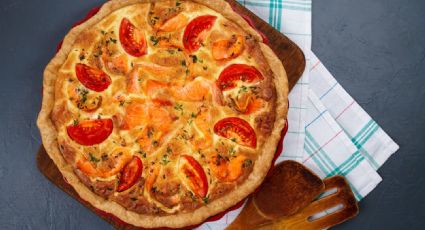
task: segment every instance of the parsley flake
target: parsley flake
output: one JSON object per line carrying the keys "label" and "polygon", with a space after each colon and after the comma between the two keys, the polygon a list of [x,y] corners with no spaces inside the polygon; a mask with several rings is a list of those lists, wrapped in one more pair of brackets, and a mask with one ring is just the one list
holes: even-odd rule
{"label": "parsley flake", "polygon": [[253,163],[252,160],[248,159],[245,159],[242,166],[244,168],[250,167],[252,164]]}
{"label": "parsley flake", "polygon": [[162,156],[161,163],[163,165],[167,165],[170,161],[168,158],[168,154],[167,156],[166,154]]}
{"label": "parsley flake", "polygon": [[151,40],[154,46],[156,46],[158,44],[159,40],[160,39],[153,36],[150,36],[150,40]]}
{"label": "parsley flake", "polygon": [[205,196],[207,197],[202,198],[202,201],[206,204],[210,203],[209,202],[209,196]]}
{"label": "parsley flake", "polygon": [[89,160],[92,162],[96,162],[96,163],[100,161],[99,159],[95,157],[92,153],[89,153]]}
{"label": "parsley flake", "polygon": [[176,103],[176,105],[174,107],[175,110],[180,111],[183,113],[183,105],[178,103]]}

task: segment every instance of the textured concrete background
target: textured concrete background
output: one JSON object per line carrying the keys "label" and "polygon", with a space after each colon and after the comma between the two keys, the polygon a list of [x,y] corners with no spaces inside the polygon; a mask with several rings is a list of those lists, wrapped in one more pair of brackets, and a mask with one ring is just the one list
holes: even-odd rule
{"label": "textured concrete background", "polygon": [[[334,229],[423,229],[425,225],[425,179],[424,175],[425,157],[425,26],[425,1],[421,0],[314,0],[313,13],[313,49],[339,81],[401,146],[401,150],[387,162],[379,172],[385,180],[360,204],[361,212],[357,218]],[[35,155],[40,143],[39,133],[35,122],[41,99],[41,78],[44,67],[54,54],[56,45],[65,34],[71,24],[84,16],[88,9],[100,4],[101,0],[84,1],[46,0],[0,0],[0,63],[1,68],[0,101],[2,107],[0,114],[0,229],[112,229],[109,225],[49,183],[36,169]]]}

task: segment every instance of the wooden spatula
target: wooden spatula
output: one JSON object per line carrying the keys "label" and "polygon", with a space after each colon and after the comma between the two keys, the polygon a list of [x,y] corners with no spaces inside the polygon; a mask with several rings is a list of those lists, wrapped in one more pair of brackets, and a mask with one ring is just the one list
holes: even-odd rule
{"label": "wooden spatula", "polygon": [[267,177],[257,193],[252,196],[245,207],[237,218],[227,229],[231,230],[242,229],[247,230],[252,229],[259,225],[264,224],[283,217],[291,216],[309,204],[320,194],[324,191],[324,184],[320,178],[300,163],[293,161],[285,161],[275,166],[270,176]]}
{"label": "wooden spatula", "polygon": [[278,230],[297,230],[301,229],[306,230],[327,229],[343,222],[356,216],[359,210],[358,207],[357,202],[346,180],[340,176],[335,176],[324,180],[326,188],[325,194],[309,205],[298,213],[292,216],[283,218],[270,224],[262,226],[256,229],[267,230],[275,229]]}

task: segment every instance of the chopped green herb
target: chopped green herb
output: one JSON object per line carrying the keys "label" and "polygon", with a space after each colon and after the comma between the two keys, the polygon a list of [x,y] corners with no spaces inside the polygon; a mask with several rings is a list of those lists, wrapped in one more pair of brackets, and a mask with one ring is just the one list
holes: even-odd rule
{"label": "chopped green herb", "polygon": [[131,201],[137,201],[138,199],[133,197],[129,199],[133,200]]}
{"label": "chopped green herb", "polygon": [[101,157],[102,161],[104,161],[108,160],[108,155],[107,154],[103,154]]}
{"label": "chopped green herb", "polygon": [[236,151],[233,146],[229,149],[229,154],[232,158],[236,152]]}
{"label": "chopped green herb", "polygon": [[162,156],[161,163],[163,165],[167,165],[170,161],[168,158],[168,154],[167,156],[166,154]]}
{"label": "chopped green herb", "polygon": [[74,119],[73,122],[74,127],[75,126],[79,124],[79,123],[78,119]]}
{"label": "chopped green herb", "polygon": [[176,4],[177,7],[181,5],[181,2],[177,1]]}
{"label": "chopped green herb", "polygon": [[183,105],[178,103],[176,103],[176,105],[174,107],[175,110],[183,112]]}
{"label": "chopped green herb", "polygon": [[207,197],[202,198],[202,201],[206,204],[210,203],[209,202],[209,196],[205,196]]}
{"label": "chopped green herb", "polygon": [[78,91],[81,97],[80,101],[83,103],[85,103],[87,100],[87,96],[89,92],[88,90],[84,89],[78,89]]}
{"label": "chopped green herb", "polygon": [[197,201],[197,197],[190,191],[188,193],[190,197],[192,200],[193,201]]}
{"label": "chopped green herb", "polygon": [[170,154],[172,153],[172,150],[168,145],[166,151],[169,155]]}
{"label": "chopped green herb", "polygon": [[96,162],[96,163],[100,161],[99,159],[92,155],[94,154],[90,153],[89,154],[89,160],[92,162]]}
{"label": "chopped green herb", "polygon": [[236,142],[238,140],[236,138],[232,138],[230,139],[232,142]]}
{"label": "chopped green herb", "polygon": [[203,66],[203,69],[206,70],[209,68],[207,66]]}
{"label": "chopped green herb", "polygon": [[[152,25],[155,25],[158,19],[158,17],[153,17],[150,21]],[[153,13],[152,12],[152,14],[153,14]]]}
{"label": "chopped green herb", "polygon": [[97,54],[94,54],[94,55],[96,58],[101,56],[103,53],[102,49],[101,51],[100,49]]}
{"label": "chopped green herb", "polygon": [[159,40],[160,39],[153,36],[150,36],[150,40],[151,40],[154,46],[156,46],[158,44]]}
{"label": "chopped green herb", "polygon": [[137,152],[141,155],[142,155],[143,158],[146,158],[147,155],[146,152],[142,151]]}
{"label": "chopped green herb", "polygon": [[148,128],[147,134],[148,136],[148,138],[152,138],[154,131],[154,129],[152,128]]}
{"label": "chopped green herb", "polygon": [[157,147],[159,143],[157,142],[159,141],[155,140],[153,141],[152,142],[152,146]]}
{"label": "chopped green herb", "polygon": [[248,92],[248,88],[246,86],[242,85],[241,87],[240,85],[240,88],[238,92],[238,94],[243,93],[241,92],[245,93]]}
{"label": "chopped green herb", "polygon": [[186,66],[186,61],[184,60],[182,60],[181,63],[182,66]]}
{"label": "chopped green herb", "polygon": [[117,40],[118,39],[114,39],[110,37],[109,40],[115,44],[116,44]]}
{"label": "chopped green herb", "polygon": [[253,163],[252,160],[248,159],[245,159],[242,166],[244,168],[250,167],[252,164]]}
{"label": "chopped green herb", "polygon": [[197,63],[198,59],[196,55],[190,55],[192,58],[193,63]]}

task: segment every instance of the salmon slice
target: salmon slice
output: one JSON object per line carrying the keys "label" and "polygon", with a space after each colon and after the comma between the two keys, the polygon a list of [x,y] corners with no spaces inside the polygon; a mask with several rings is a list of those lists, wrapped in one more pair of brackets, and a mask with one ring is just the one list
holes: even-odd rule
{"label": "salmon slice", "polygon": [[244,114],[251,114],[259,110],[263,107],[264,103],[263,99],[258,98],[254,95],[250,94],[243,94],[238,97],[236,99],[232,98],[230,100],[232,101],[233,107],[237,112]]}
{"label": "salmon slice", "polygon": [[136,64],[137,67],[142,69],[142,70],[152,74],[154,74],[158,76],[162,76],[166,75],[171,74],[174,72],[174,68],[165,66],[158,65],[153,63],[152,63],[141,62]]}
{"label": "salmon slice", "polygon": [[77,168],[83,172],[87,175],[105,178],[115,175],[120,172],[123,167],[130,161],[132,157],[128,149],[124,148],[117,148],[108,156],[107,160],[103,161],[99,163],[95,163],[91,160],[87,159],[84,155],[77,163]]}
{"label": "salmon slice", "polygon": [[245,155],[241,154],[238,155],[234,157],[230,157],[230,159],[224,158],[224,157],[220,155],[216,155],[210,158],[209,163],[209,165],[213,173],[219,180],[227,182],[231,182],[237,180],[242,174],[244,161],[247,159]]}
{"label": "salmon slice", "polygon": [[195,125],[197,129],[203,135],[196,135],[192,142],[192,144],[200,149],[204,149],[208,148],[212,146],[212,134],[210,129],[212,120],[211,114],[206,110],[197,115],[194,121]]}
{"label": "salmon slice", "polygon": [[167,109],[160,107],[155,106],[151,106],[149,109],[150,124],[157,130],[163,133],[168,133],[173,122],[174,121],[170,113]]}
{"label": "salmon slice", "polygon": [[141,91],[140,83],[139,78],[139,72],[138,68],[135,68],[128,74],[127,79],[127,91],[130,93],[140,93]]}
{"label": "salmon slice", "polygon": [[168,86],[168,84],[167,83],[154,80],[147,80],[144,89],[144,91],[146,95],[152,98],[153,97],[157,94],[162,92],[165,93],[166,93]]}
{"label": "salmon slice", "polygon": [[175,87],[171,90],[172,94],[177,100],[190,101],[200,101],[207,100],[211,94],[214,101],[221,105],[223,104],[222,94],[215,84],[207,80],[195,80],[181,87]]}
{"label": "salmon slice", "polygon": [[207,99],[206,98],[210,92],[210,87],[211,87],[209,83],[205,81],[193,81],[180,88],[174,88],[173,93],[174,97],[179,100],[192,101],[201,101],[205,99]]}
{"label": "salmon slice", "polygon": [[181,29],[187,25],[188,21],[188,17],[181,13],[171,18],[164,23],[159,29],[159,30],[167,32],[177,31],[177,30]]}
{"label": "salmon slice", "polygon": [[155,78],[166,78],[171,75],[172,76],[175,72],[175,68],[171,67],[163,66],[151,63],[149,63],[141,62],[136,64],[133,69],[127,76],[127,91],[130,93],[140,93],[141,91],[141,83],[143,82],[141,76],[145,74],[142,73],[149,74]]}
{"label": "salmon slice", "polygon": [[146,191],[150,192],[160,172],[161,168],[159,165],[160,164],[157,164],[151,167],[154,167],[150,170],[146,180],[145,185]]}
{"label": "salmon slice", "polygon": [[245,113],[243,114],[251,114],[261,109],[264,105],[264,101],[258,98],[254,97],[252,97],[248,105]]}
{"label": "salmon slice", "polygon": [[222,60],[234,58],[238,57],[243,51],[245,42],[244,37],[240,35],[233,35],[231,39],[227,40],[220,40],[213,43],[212,52],[213,58],[216,60]]}
{"label": "salmon slice", "polygon": [[135,128],[135,127],[147,124],[149,121],[149,111],[145,104],[139,104],[133,103],[125,107],[126,112],[123,123],[121,128],[127,130]]}
{"label": "salmon slice", "polygon": [[110,72],[114,74],[118,74],[125,75],[129,70],[128,59],[127,55],[123,54],[121,54],[113,56],[108,55],[106,51],[103,51],[102,57],[102,61],[104,62],[106,69]]}

